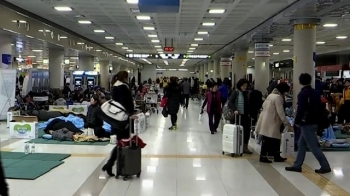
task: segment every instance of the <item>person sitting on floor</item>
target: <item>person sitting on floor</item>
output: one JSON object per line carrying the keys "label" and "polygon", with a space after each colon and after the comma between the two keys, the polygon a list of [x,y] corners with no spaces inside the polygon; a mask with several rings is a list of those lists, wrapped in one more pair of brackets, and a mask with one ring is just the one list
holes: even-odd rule
{"label": "person sitting on floor", "polygon": [[93,129],[94,131],[95,136],[96,136],[99,138],[109,137],[110,135],[105,133],[107,132],[102,128],[103,124],[103,119],[102,121],[99,117],[100,111],[101,113],[100,104],[100,100],[99,95],[95,94],[96,95],[93,95],[90,101],[90,105],[91,104],[88,108],[87,116],[86,121],[84,124],[84,128]]}

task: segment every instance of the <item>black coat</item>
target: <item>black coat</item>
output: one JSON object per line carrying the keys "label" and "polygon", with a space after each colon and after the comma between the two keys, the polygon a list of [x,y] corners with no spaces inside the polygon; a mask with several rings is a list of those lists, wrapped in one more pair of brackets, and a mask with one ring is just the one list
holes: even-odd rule
{"label": "black coat", "polygon": [[179,84],[175,83],[169,83],[167,87],[165,89],[165,97],[168,98],[167,107],[169,115],[170,114],[177,114],[179,110],[180,104],[182,102],[181,93],[181,87]]}
{"label": "black coat", "polygon": [[89,128],[101,127],[103,126],[103,122],[99,117],[100,111],[100,107],[97,105],[90,105],[88,109],[88,111],[86,121],[84,124],[84,127]]}
{"label": "black coat", "polygon": [[121,104],[130,115],[132,115],[134,112],[134,105],[132,95],[128,85],[123,83],[119,81],[117,81],[114,85],[112,89],[112,99],[117,102]]}
{"label": "black coat", "polygon": [[5,179],[5,176],[3,168],[1,161],[1,156],[0,158],[0,195],[3,196],[8,196],[8,186]]}

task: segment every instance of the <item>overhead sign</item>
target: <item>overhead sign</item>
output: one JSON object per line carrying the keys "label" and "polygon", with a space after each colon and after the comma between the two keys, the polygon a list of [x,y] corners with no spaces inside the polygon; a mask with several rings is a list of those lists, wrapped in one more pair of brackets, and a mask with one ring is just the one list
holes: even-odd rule
{"label": "overhead sign", "polygon": [[186,54],[126,54],[127,59],[128,58],[137,59],[209,59],[212,57],[209,55],[204,55]]}
{"label": "overhead sign", "polygon": [[164,51],[167,52],[174,52],[174,47],[164,47]]}

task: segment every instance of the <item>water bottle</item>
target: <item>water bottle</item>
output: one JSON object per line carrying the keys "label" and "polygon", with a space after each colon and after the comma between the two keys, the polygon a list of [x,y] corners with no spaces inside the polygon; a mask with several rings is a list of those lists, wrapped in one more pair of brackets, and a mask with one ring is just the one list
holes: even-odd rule
{"label": "water bottle", "polygon": [[35,143],[32,143],[31,146],[31,152],[29,153],[35,153]]}
{"label": "water bottle", "polygon": [[29,147],[30,149],[29,143],[27,143],[26,142],[25,147],[24,151],[25,149],[25,154],[29,154]]}

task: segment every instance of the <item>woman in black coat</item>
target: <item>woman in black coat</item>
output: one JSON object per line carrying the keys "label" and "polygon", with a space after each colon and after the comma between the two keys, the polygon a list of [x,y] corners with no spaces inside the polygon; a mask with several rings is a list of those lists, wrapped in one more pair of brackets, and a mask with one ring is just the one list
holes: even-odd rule
{"label": "woman in black coat", "polygon": [[175,77],[171,77],[170,79],[170,83],[168,85],[165,89],[165,97],[168,98],[167,106],[168,114],[170,115],[171,119],[172,126],[168,129],[171,130],[176,130],[177,128],[177,114],[179,110],[180,105],[182,101],[181,94],[181,86],[176,82],[176,78]]}
{"label": "woman in black coat", "polygon": [[[134,105],[132,97],[131,92],[127,83],[128,81],[128,72],[124,71],[119,71],[118,74],[113,77],[112,82],[113,87],[112,90],[112,99],[117,102],[121,104],[132,118],[132,116],[135,112],[134,109]],[[106,173],[110,176],[114,176],[112,169],[113,165],[114,165],[117,158],[117,145],[112,151],[110,157],[110,158],[107,163],[103,166],[102,170],[108,172]],[[129,139],[130,137],[130,133],[129,129],[121,130],[112,127],[111,134],[112,135],[116,135],[117,139],[118,140],[125,139]],[[133,124],[130,124],[129,126],[133,127]]]}

